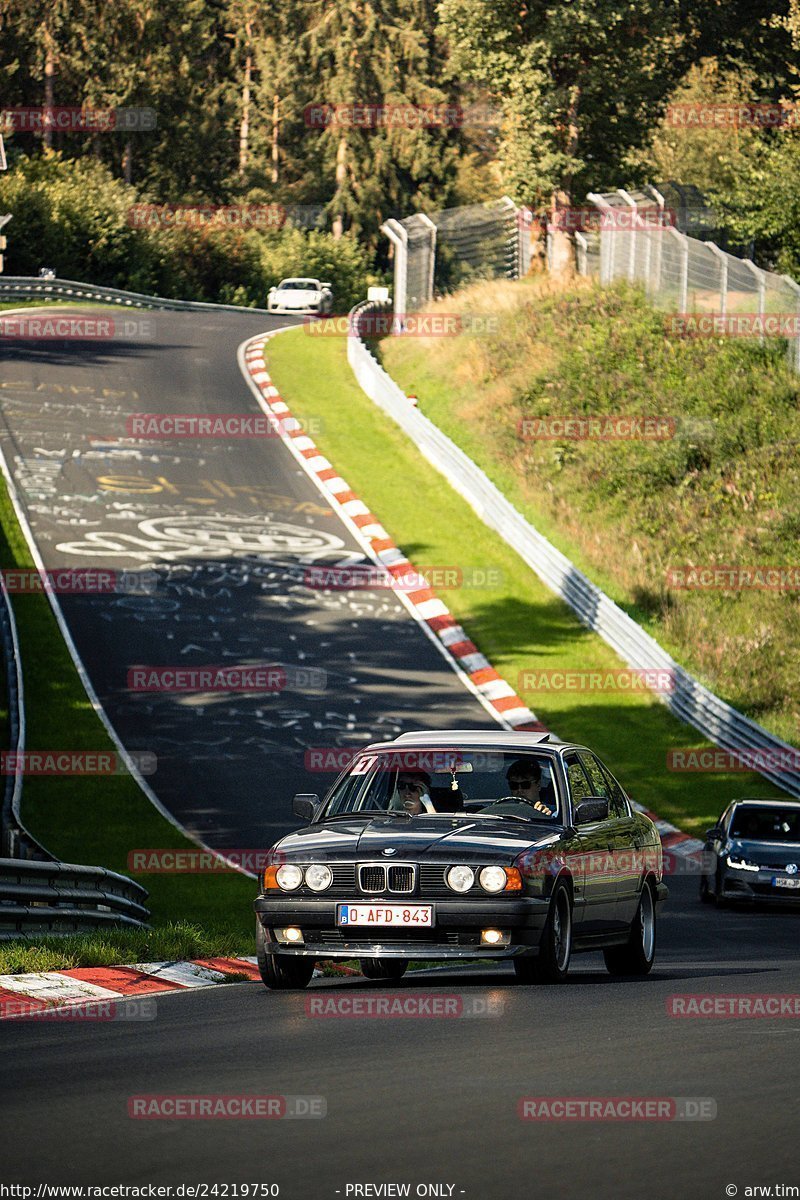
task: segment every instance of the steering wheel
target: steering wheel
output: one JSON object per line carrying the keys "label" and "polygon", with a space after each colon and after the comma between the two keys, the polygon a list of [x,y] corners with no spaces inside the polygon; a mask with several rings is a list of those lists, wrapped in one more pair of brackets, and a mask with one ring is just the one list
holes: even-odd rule
{"label": "steering wheel", "polygon": [[534,803],[526,798],[514,795],[507,795],[493,802],[480,810],[481,813],[491,813],[492,808],[511,802],[516,806],[523,805],[531,809],[538,815],[545,817],[553,814],[544,812],[536,807]]}

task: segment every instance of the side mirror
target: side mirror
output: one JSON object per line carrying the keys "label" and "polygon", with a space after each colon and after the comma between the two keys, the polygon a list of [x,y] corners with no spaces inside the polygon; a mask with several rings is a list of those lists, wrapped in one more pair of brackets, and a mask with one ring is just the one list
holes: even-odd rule
{"label": "side mirror", "polygon": [[313,820],[315,814],[319,803],[319,796],[316,794],[296,794],[293,799],[292,806],[293,814],[301,819],[309,822]]}
{"label": "side mirror", "polygon": [[712,841],[720,839],[724,836],[723,830],[720,827],[716,826],[707,830],[705,836],[707,840]]}
{"label": "side mirror", "polygon": [[609,813],[608,799],[600,797],[593,796],[586,798],[577,805],[574,811],[574,825],[578,826],[608,819]]}

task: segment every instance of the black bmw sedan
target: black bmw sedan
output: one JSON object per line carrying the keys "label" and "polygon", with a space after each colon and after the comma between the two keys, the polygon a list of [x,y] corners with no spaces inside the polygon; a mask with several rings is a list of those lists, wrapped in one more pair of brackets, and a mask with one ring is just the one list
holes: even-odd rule
{"label": "black bmw sedan", "polygon": [[310,981],[316,960],[358,958],[365,976],[389,980],[401,978],[410,960],[512,959],[517,977],[524,982],[561,982],[566,976],[573,951],[602,950],[611,974],[645,975],[655,959],[657,909],[666,897],[660,840],[652,821],[634,809],[624,789],[591,750],[543,734],[501,732],[451,731],[410,734],[360,750],[323,799],[306,793],[295,797],[292,810],[309,824],[271,847],[255,907],[258,964],[267,988],[300,988]]}

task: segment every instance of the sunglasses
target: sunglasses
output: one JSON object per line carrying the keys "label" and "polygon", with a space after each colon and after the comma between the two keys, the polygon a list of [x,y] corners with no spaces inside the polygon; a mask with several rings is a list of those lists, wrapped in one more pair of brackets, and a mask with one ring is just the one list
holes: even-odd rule
{"label": "sunglasses", "polygon": [[527,780],[508,780],[508,784],[511,789],[518,788],[526,789],[539,784],[539,780],[533,780],[529,779]]}
{"label": "sunglasses", "polygon": [[417,791],[421,793],[424,789],[424,785],[410,781],[399,781],[397,785],[398,791],[405,790]]}

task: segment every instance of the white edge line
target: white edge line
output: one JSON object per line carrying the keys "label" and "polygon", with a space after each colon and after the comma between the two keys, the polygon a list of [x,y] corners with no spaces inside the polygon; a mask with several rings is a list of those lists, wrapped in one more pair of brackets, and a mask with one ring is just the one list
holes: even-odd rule
{"label": "white edge line", "polygon": [[[404,593],[399,591],[397,597],[427,637],[434,645],[465,687],[474,695],[481,705],[500,726],[509,731],[515,730],[480,692],[434,632],[420,615]],[[281,432],[281,439],[308,476],[367,555],[379,568],[384,566],[368,541],[364,538],[360,529],[343,510],[342,505],[309,468],[306,460],[293,445],[293,440],[288,434]],[[281,329],[254,336],[241,343],[237,351],[237,357],[241,371],[264,415],[273,415],[258,386],[251,377],[245,358],[246,351],[254,342],[260,339],[266,343],[272,335],[285,331]]]}
{"label": "white edge line", "polygon": [[[117,734],[96,693],[71,635],[56,595],[50,588],[47,595],[56,620],[91,705],[120,754],[130,774],[159,814],[192,843],[215,857],[223,857],[201,840],[191,835],[165,807],[145,780]],[[20,500],[2,445],[0,445],[0,471],[4,478],[12,505],[36,567],[43,577],[46,573],[46,568]],[[257,874],[234,864],[228,864],[232,869],[251,878],[258,878]]]}

